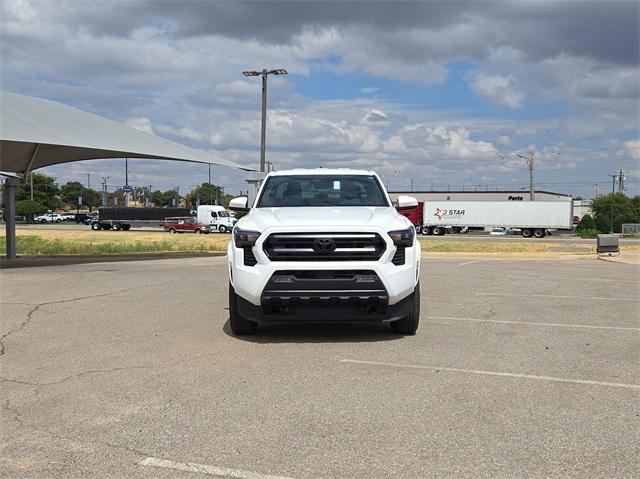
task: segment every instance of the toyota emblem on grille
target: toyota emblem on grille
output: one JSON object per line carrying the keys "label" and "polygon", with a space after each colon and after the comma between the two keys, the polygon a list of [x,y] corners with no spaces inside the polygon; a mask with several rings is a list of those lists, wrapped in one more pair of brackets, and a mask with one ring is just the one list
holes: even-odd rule
{"label": "toyota emblem on grille", "polygon": [[313,250],[317,253],[326,254],[330,253],[335,250],[336,246],[335,240],[331,238],[316,238],[313,243]]}

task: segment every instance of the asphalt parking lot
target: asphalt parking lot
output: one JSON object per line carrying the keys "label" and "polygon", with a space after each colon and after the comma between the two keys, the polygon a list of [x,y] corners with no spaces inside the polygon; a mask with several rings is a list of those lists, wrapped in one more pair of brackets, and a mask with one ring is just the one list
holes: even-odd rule
{"label": "asphalt parking lot", "polygon": [[145,477],[154,478],[228,477],[262,479],[273,476],[301,478],[546,477],[640,477],[640,267],[586,259],[553,260],[471,259],[451,257],[424,261],[422,272],[422,323],[416,337],[396,337],[384,325],[274,326],[261,328],[259,336],[241,339],[231,336],[227,323],[225,257],[86,264],[3,270],[1,274],[2,313],[0,475],[7,478]]}

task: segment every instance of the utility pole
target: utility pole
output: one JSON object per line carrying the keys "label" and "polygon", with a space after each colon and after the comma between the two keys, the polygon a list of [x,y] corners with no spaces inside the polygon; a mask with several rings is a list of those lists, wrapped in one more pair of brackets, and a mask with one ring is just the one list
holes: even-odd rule
{"label": "utility pole", "polygon": [[211,164],[209,164],[208,167],[208,184],[211,184]]}
{"label": "utility pole", "polygon": [[624,193],[624,180],[625,180],[622,169],[619,170],[618,181],[618,190],[620,193]]}
{"label": "utility pole", "polygon": [[594,183],[595,196],[593,197],[597,198],[598,194],[598,183]]}
{"label": "utility pole", "polygon": [[107,205],[107,180],[111,177],[103,177],[103,186],[102,203],[103,207],[106,207]]}
{"label": "utility pole", "polygon": [[613,215],[614,206],[615,184],[617,176],[617,175],[613,174],[615,175],[607,175],[611,177],[612,177],[612,192],[610,210],[610,233],[613,233],[613,221],[614,213]]}
{"label": "utility pole", "polygon": [[530,176],[530,201],[535,201],[535,152],[530,150],[528,156],[520,153],[516,153],[516,156],[525,161],[525,162],[529,168]]}
{"label": "utility pole", "polygon": [[90,189],[91,187],[90,179],[91,175],[90,173],[87,173],[87,177],[88,181],[87,185],[87,189]]}
{"label": "utility pole", "polygon": [[176,202],[175,206],[178,207],[179,207],[179,191],[180,187],[178,185],[176,188],[176,196],[175,200]]}
{"label": "utility pole", "polygon": [[413,178],[412,177],[410,181],[411,181],[410,191],[413,192]]}

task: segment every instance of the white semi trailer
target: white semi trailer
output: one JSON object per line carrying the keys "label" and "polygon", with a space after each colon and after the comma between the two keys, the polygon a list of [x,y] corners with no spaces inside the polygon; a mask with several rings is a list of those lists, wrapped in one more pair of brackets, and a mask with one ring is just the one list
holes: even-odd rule
{"label": "white semi trailer", "polygon": [[501,227],[515,229],[519,229],[523,237],[531,237],[542,238],[548,234],[550,230],[571,230],[573,225],[573,204],[570,197],[567,201],[491,201],[482,202],[474,201],[425,201],[423,207],[423,215],[422,234],[442,235],[451,231],[459,231],[465,228],[481,228]]}

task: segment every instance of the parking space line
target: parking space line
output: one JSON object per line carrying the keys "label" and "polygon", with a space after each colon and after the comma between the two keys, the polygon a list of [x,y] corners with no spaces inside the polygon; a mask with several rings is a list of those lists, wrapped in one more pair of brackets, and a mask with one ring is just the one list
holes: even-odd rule
{"label": "parking space line", "polygon": [[491,259],[484,259],[469,261],[458,264],[458,266],[462,266],[479,263],[484,262],[495,261],[498,259],[494,258],[489,258]]}
{"label": "parking space line", "polygon": [[497,323],[538,326],[557,327],[579,328],[611,330],[634,331],[640,332],[640,328],[596,325],[574,324],[553,323],[533,322],[506,320],[483,319],[479,318],[442,317],[436,316],[430,316],[425,319],[447,320],[454,321],[485,323]]}
{"label": "parking space line", "polygon": [[525,379],[554,382],[586,385],[610,387],[640,390],[640,384],[618,383],[600,381],[576,379],[534,375],[480,370],[475,370],[456,368],[405,364],[385,362],[348,359],[342,359],[341,362],[346,363],[367,365],[388,367],[410,369],[417,369],[421,370],[454,372],[466,374],[506,377]]}
{"label": "parking space line", "polygon": [[180,471],[198,473],[222,478],[243,479],[292,479],[291,477],[285,476],[264,474],[255,472],[232,469],[202,464],[194,463],[176,462],[165,459],[148,457],[139,463],[144,466],[149,466]]}
{"label": "parking space line", "polygon": [[549,295],[539,294],[527,294],[505,293],[492,293],[480,292],[475,295],[494,296],[523,297],[547,298],[566,299],[591,300],[623,301],[640,302],[640,298],[618,298],[604,297],[582,296]]}

